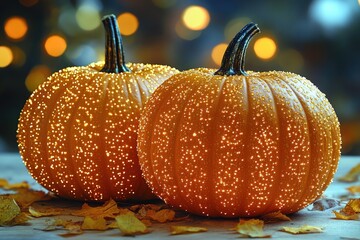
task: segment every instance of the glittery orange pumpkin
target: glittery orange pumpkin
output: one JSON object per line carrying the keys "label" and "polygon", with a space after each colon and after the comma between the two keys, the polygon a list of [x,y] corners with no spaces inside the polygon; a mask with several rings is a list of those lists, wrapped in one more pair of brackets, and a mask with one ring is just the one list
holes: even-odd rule
{"label": "glittery orange pumpkin", "polygon": [[141,175],[137,154],[136,145],[138,122],[140,115],[140,111],[150,95],[164,80],[178,71],[173,68],[161,65],[139,64],[125,64],[124,59],[121,39],[115,15],[111,15],[102,19],[107,32],[106,55],[106,61],[95,63],[82,67],[70,67],[55,73],[33,93],[26,103],[21,113],[18,126],[18,143],[21,156],[31,175],[42,185],[49,190],[62,197],[81,200],[102,201],[112,198],[116,200],[147,199],[154,197]]}
{"label": "glittery orange pumpkin", "polygon": [[244,72],[245,51],[252,36],[259,31],[255,24],[248,24],[233,39],[225,53],[220,70],[202,68],[185,71],[175,75],[161,85],[150,98],[142,113],[139,126],[138,146],[139,158],[144,177],[154,192],[167,203],[195,214],[217,217],[256,216],[280,210],[284,214],[295,212],[303,208],[319,197],[331,182],[339,160],[341,143],[338,119],[332,107],[324,95],[308,80],[295,74],[277,71],[267,72]]}

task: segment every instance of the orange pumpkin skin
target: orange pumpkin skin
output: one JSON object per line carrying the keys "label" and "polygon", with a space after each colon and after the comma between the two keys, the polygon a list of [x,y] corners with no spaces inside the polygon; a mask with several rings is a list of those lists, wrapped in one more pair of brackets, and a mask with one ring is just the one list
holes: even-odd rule
{"label": "orange pumpkin skin", "polygon": [[175,75],[161,85],[150,98],[142,113],[139,126],[138,147],[139,160],[144,177],[155,194],[171,205],[196,214],[214,217],[244,217],[257,216],[276,211],[280,211],[285,214],[296,212],[320,197],[331,181],[336,170],[340,154],[341,141],[338,120],[334,110],[324,95],[308,80],[295,74],[277,71],[269,72],[250,72],[246,76],[240,75],[225,76],[215,75],[215,69],[200,68],[186,71]]}
{"label": "orange pumpkin skin", "polygon": [[173,68],[161,65],[139,64],[126,64],[130,72],[110,73],[101,71],[105,62],[98,62],[82,67],[72,67],[61,70],[53,75],[35,90],[27,101],[20,115],[18,127],[18,140],[19,150],[25,164],[30,173],[41,185],[58,195],[65,198],[89,201],[104,201],[111,198],[115,200],[145,200],[155,197],[142,177],[137,155],[136,144],[138,123],[141,109],[154,90],[166,79],[178,71]]}

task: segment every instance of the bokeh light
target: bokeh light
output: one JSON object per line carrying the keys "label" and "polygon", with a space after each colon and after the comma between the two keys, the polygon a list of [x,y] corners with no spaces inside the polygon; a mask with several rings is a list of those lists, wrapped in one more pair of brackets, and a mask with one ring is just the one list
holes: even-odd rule
{"label": "bokeh light", "polygon": [[184,26],[181,22],[178,22],[175,27],[175,31],[177,35],[181,38],[185,40],[193,40],[197,38],[201,35],[201,31],[194,31],[190,30]]}
{"label": "bokeh light", "polygon": [[38,0],[21,0],[19,1],[23,6],[30,7],[38,3]]}
{"label": "bokeh light", "polygon": [[53,57],[58,57],[62,55],[65,51],[67,47],[67,44],[64,38],[58,35],[51,35],[45,40],[45,44],[44,45],[46,53]]}
{"label": "bokeh light", "polygon": [[266,60],[270,59],[275,55],[277,48],[276,44],[274,40],[268,37],[263,37],[258,39],[257,39],[254,44],[254,50],[256,55],[260,58]]}
{"label": "bokeh light", "polygon": [[45,81],[46,81],[47,77],[51,75],[51,71],[47,66],[43,65],[39,65],[34,67],[33,67],[30,72],[26,78],[25,83],[26,88],[31,92],[35,90],[38,86],[39,85]]}
{"label": "bokeh light", "polygon": [[95,7],[96,6],[83,4],[76,11],[76,20],[80,28],[86,31],[90,31],[95,29],[100,26],[101,21],[99,12],[97,8]]}
{"label": "bokeh light", "polygon": [[228,45],[229,44],[223,43],[221,43],[217,45],[212,49],[211,55],[212,59],[216,65],[220,66],[221,64],[222,59],[226,49]]}
{"label": "bokeh light", "polygon": [[8,19],[5,23],[4,29],[7,36],[13,39],[19,39],[23,38],[26,34],[28,30],[28,26],[26,21],[24,18],[15,16]]}
{"label": "bokeh light", "polygon": [[12,63],[13,59],[13,53],[9,47],[5,46],[0,46],[0,68],[4,68],[8,66]]}
{"label": "bokeh light", "polygon": [[196,31],[205,29],[208,25],[210,21],[210,16],[208,10],[203,7],[192,5],[194,6],[190,6],[185,9],[182,15],[182,20],[185,26],[190,29],[192,30],[196,30]]}
{"label": "bokeh light", "polygon": [[139,22],[137,18],[134,14],[127,12],[120,14],[117,18],[118,24],[122,35],[128,36],[133,34],[137,31],[139,24]]}
{"label": "bokeh light", "polygon": [[313,0],[309,8],[309,13],[311,18],[321,25],[322,27],[328,31],[333,31],[334,28],[343,27],[347,26],[351,20],[356,10],[353,6],[354,2],[353,1],[333,0]]}

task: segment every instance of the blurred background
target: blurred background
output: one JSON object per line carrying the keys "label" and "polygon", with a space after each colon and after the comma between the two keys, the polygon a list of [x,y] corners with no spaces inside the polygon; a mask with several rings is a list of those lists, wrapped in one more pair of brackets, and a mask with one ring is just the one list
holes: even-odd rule
{"label": "blurred background", "polygon": [[360,0],[304,0],[240,1],[236,0],[220,1],[162,0],[13,0],[0,0],[0,152],[17,152],[16,131],[19,114],[26,100],[35,88],[54,72],[66,67],[86,65],[94,61],[103,60],[105,36],[101,21],[102,16],[112,13],[117,16],[123,39],[126,61],[135,62],[167,64],[182,70],[198,67],[211,67],[218,68],[225,48],[234,35],[247,23],[252,21],[258,24],[262,31],[251,41],[247,54],[246,69],[257,71],[279,70],[295,72],[311,80],[328,98],[338,115],[341,125],[343,144],[343,154],[360,154]]}

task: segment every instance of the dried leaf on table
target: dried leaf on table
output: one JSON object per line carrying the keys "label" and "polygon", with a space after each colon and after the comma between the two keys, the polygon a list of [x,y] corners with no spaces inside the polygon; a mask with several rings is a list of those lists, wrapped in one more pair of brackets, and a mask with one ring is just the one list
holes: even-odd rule
{"label": "dried leaf on table", "polygon": [[248,238],[246,237],[255,238],[270,238],[271,236],[272,235],[268,235],[263,232],[264,222],[264,221],[258,219],[254,219],[246,220],[240,219],[239,223],[238,223],[234,229],[234,230],[242,235],[239,237],[243,237]]}
{"label": "dried leaf on table", "polygon": [[29,212],[33,217],[37,217],[52,216],[69,214],[70,212],[69,210],[61,208],[58,208],[50,206],[43,206],[39,205],[41,206],[30,206],[29,208]]}
{"label": "dried leaf on table", "polygon": [[83,229],[82,231],[81,226],[77,223],[71,223],[73,224],[69,224],[65,226],[65,228],[68,232],[62,234],[58,234],[59,236],[64,237],[71,237],[71,236],[83,234]]}
{"label": "dried leaf on table", "polygon": [[83,221],[82,226],[81,224],[81,229],[86,230],[104,230],[108,229],[107,223],[105,219],[101,217],[99,218],[94,218],[87,216],[86,216]]}
{"label": "dried leaf on table", "polygon": [[163,209],[159,211],[155,211],[151,209],[147,211],[147,216],[152,220],[162,223],[173,220],[175,216],[175,211],[170,209]]}
{"label": "dried leaf on table", "polygon": [[354,194],[360,193],[360,185],[355,185],[357,186],[351,186],[346,189],[351,193]]}
{"label": "dried leaf on table", "polygon": [[360,199],[351,199],[346,205],[345,207],[338,212],[337,211],[333,211],[333,212],[335,215],[336,219],[347,220],[355,220],[359,219],[360,207]]}
{"label": "dried leaf on table", "polygon": [[46,200],[50,199],[50,196],[46,194],[46,193],[42,191],[38,191],[30,189],[24,188],[20,188],[22,189],[17,189],[17,193],[13,194],[9,194],[8,196],[12,197],[18,203],[21,208],[26,208],[28,207],[35,202],[40,201]]}
{"label": "dried leaf on table", "polygon": [[358,179],[360,175],[360,164],[358,164],[350,170],[347,174],[337,179],[340,181],[345,182],[356,182]]}
{"label": "dried leaf on table", "polygon": [[317,233],[321,233],[323,232],[323,228],[321,227],[305,225],[304,225],[300,227],[281,227],[283,228],[279,230],[287,233],[296,234],[302,234]]}
{"label": "dried leaf on table", "polygon": [[114,200],[110,199],[110,200],[106,202],[101,206],[96,207],[92,207],[90,206],[86,203],[83,204],[81,209],[80,210],[76,210],[71,212],[71,215],[78,216],[82,216],[87,217],[85,216],[95,217],[114,218],[120,211],[117,206],[117,204]]}
{"label": "dried leaf on table", "polygon": [[322,198],[317,200],[312,204],[313,206],[313,208],[308,210],[312,211],[322,211],[333,208],[339,206],[341,202],[340,201],[336,199],[326,198]]}
{"label": "dried leaf on table", "polygon": [[4,196],[0,196],[0,226],[8,225],[12,225],[11,222],[15,220],[15,218],[21,214],[21,210],[20,208],[14,199]]}
{"label": "dried leaf on table", "polygon": [[132,212],[128,212],[128,213],[121,214],[115,217],[118,227],[122,233],[124,235],[128,235],[130,236],[140,234],[148,233],[149,231],[145,224],[140,221]]}
{"label": "dried leaf on table", "polygon": [[148,210],[151,209],[155,211],[159,211],[163,206],[155,204],[136,204],[138,205],[133,205],[129,207],[129,210],[134,211],[132,212],[137,212],[142,209]]}
{"label": "dried leaf on table", "polygon": [[262,216],[261,215],[261,219],[265,221],[267,223],[273,222],[286,221],[291,221],[291,219],[287,216],[283,214],[279,211],[275,212],[274,212],[266,214]]}
{"label": "dried leaf on table", "polygon": [[350,199],[348,203],[346,204],[349,206],[357,213],[360,213],[360,199]]}
{"label": "dried leaf on table", "polygon": [[18,183],[10,184],[6,179],[2,179],[1,177],[0,182],[0,188],[2,188],[8,190],[12,190],[22,188],[30,188],[29,184],[25,181]]}
{"label": "dried leaf on table", "polygon": [[187,234],[191,233],[195,233],[204,232],[208,231],[208,229],[203,227],[187,226],[171,226],[170,229],[171,236],[172,235]]}

